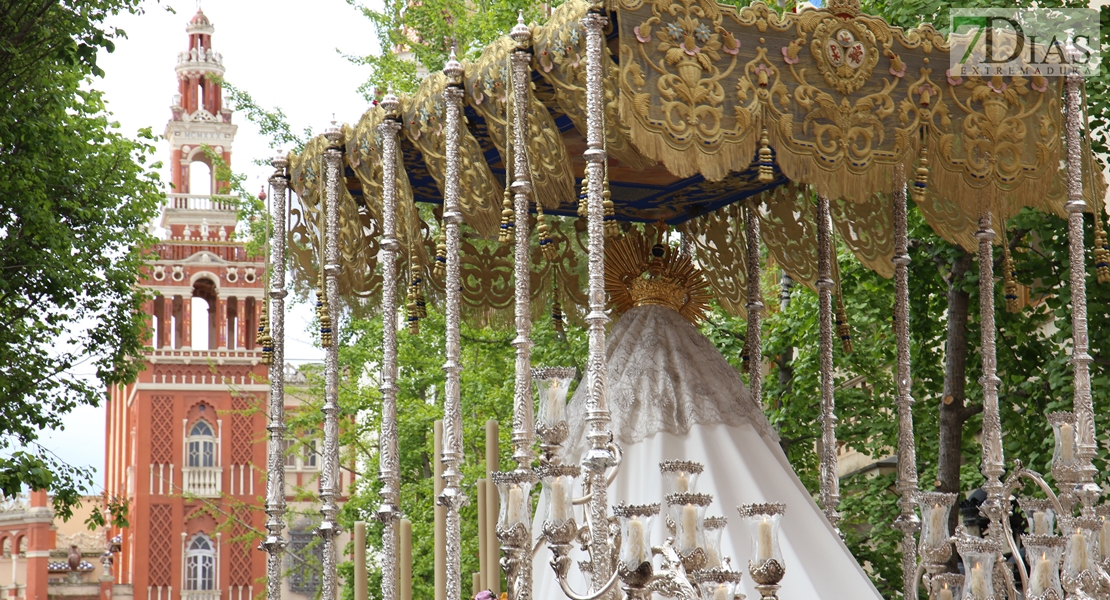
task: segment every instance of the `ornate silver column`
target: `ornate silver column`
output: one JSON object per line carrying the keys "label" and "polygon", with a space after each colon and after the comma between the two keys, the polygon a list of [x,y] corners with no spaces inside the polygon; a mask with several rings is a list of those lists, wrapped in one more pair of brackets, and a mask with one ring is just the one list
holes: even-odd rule
{"label": "ornate silver column", "polygon": [[[336,503],[338,464],[338,336],[334,336],[332,343],[325,348],[325,401],[322,411],[324,415],[324,431],[322,464],[320,478],[320,497],[323,519],[317,531],[322,540],[322,600],[337,600],[336,568],[338,555],[335,538],[338,533],[336,518],[338,507]],[[330,144],[325,152],[326,170],[326,187],[324,269],[327,301],[327,310],[330,316],[333,331],[338,332],[340,305],[339,299],[338,276],[340,270],[338,241],[339,229],[338,200],[340,180],[341,156],[340,143],[341,133],[334,123],[324,133]]]}
{"label": "ornate silver column", "polygon": [[746,335],[748,348],[749,368],[749,385],[752,396],[757,403],[762,403],[761,387],[762,383],[761,314],[764,306],[761,300],[761,265],[759,249],[760,241],[760,225],[758,216],[757,195],[749,199],[744,212],[747,253],[748,301],[746,306],[748,318]]}
{"label": "ornate silver column", "polygon": [[513,341],[516,352],[513,433],[514,458],[520,471],[530,471],[533,458],[534,421],[531,382],[530,352],[531,348],[529,227],[529,201],[532,190],[530,179],[530,165],[527,154],[527,135],[528,90],[531,72],[531,33],[521,14],[510,34],[518,47],[511,55],[514,112],[513,120],[514,179],[510,187],[514,195],[515,223],[516,227],[514,259],[515,313],[516,337]]}
{"label": "ornate silver column", "polygon": [[287,215],[286,197],[288,182],[286,158],[279,153],[270,163],[275,170],[269,181],[273,189],[271,212],[273,231],[271,245],[271,303],[272,361],[269,367],[270,389],[269,408],[267,478],[266,523],[267,535],[260,547],[267,552],[267,600],[280,600],[282,581],[282,555],[287,543],[282,534],[285,509],[284,444],[285,420],[284,401],[284,299],[288,293],[285,287],[286,235],[285,227]]}
{"label": "ornate silver column", "polygon": [[588,436],[591,446],[583,462],[588,472],[587,479],[592,496],[589,503],[590,557],[592,565],[592,591],[608,582],[612,572],[609,532],[606,470],[616,459],[608,446],[611,435],[609,428],[610,415],[607,405],[607,380],[605,326],[609,319],[605,313],[604,260],[604,217],[603,194],[606,153],[604,148],[603,71],[603,29],[608,21],[600,4],[595,4],[581,21],[586,33],[587,150],[583,153],[586,160],[589,306],[588,323],[587,408]]}
{"label": "ornate silver column", "polygon": [[443,71],[449,83],[443,92],[446,114],[445,147],[446,165],[443,222],[445,227],[446,253],[446,341],[444,370],[446,374],[444,412],[443,492],[437,499],[438,503],[446,508],[446,574],[447,600],[459,600],[462,588],[461,573],[461,541],[459,508],[468,503],[468,499],[460,487],[461,474],[458,468],[463,459],[462,422],[459,373],[460,338],[459,321],[460,287],[459,226],[464,220],[459,208],[459,141],[461,122],[460,114],[463,91],[461,84],[463,69],[453,52]]}
{"label": "ornate silver column", "polygon": [[835,427],[838,419],[835,414],[833,358],[833,323],[832,290],[834,283],[832,279],[832,259],[831,222],[828,198],[818,193],[817,200],[818,274],[817,285],[819,292],[819,345],[822,440],[820,460],[820,499],[825,515],[834,528],[838,528],[839,482],[838,475]]}
{"label": "ornate silver column", "polygon": [[1080,141],[1084,126],[1082,119],[1082,77],[1073,71],[1067,77],[1065,85],[1066,119],[1067,170],[1069,259],[1073,345],[1072,359],[1074,374],[1073,410],[1077,419],[1078,451],[1082,474],[1079,488],[1087,493],[1080,493],[1084,516],[1094,517],[1092,502],[1097,499],[1100,492],[1094,482],[1095,469],[1091,461],[1097,453],[1089,367],[1090,362],[1085,283],[1086,271],[1083,224],[1083,212],[1086,208],[1082,190],[1082,146]]}
{"label": "ornate silver column", "polygon": [[[531,32],[520,12],[517,25],[509,33],[518,46],[511,55],[513,95],[513,181],[510,187],[513,194],[514,206],[514,271],[516,336],[512,343],[516,350],[512,444],[519,477],[534,479],[532,471],[534,431],[534,416],[531,371],[531,325],[530,298],[529,205],[532,189],[527,151],[527,115],[530,104],[528,95],[531,78]],[[508,587],[516,596],[509,600],[529,600],[531,596],[531,565],[523,565],[515,575],[517,580]],[[507,571],[507,576],[514,576]]]}
{"label": "ornate silver column", "polygon": [[398,595],[396,530],[401,514],[399,506],[399,467],[396,399],[397,349],[397,290],[396,260],[400,245],[396,237],[396,190],[397,134],[401,127],[398,113],[399,99],[391,92],[383,98],[381,105],[387,116],[377,128],[382,140],[383,199],[382,214],[383,235],[381,244],[383,281],[382,288],[383,358],[380,390],[382,395],[382,409],[380,429],[380,452],[379,469],[382,486],[380,491],[381,503],[374,517],[383,524],[382,551],[382,600],[394,600]]}
{"label": "ornate silver column", "polygon": [[908,268],[911,261],[908,254],[907,231],[907,195],[904,167],[899,165],[895,167],[895,189],[893,195],[894,257],[893,256],[895,290],[894,327],[896,339],[896,399],[898,410],[898,467],[896,488],[899,494],[900,515],[895,519],[894,526],[904,534],[901,542],[904,589],[905,598],[911,598],[918,587],[915,577],[917,558],[914,534],[920,529],[920,522],[915,510],[915,497],[918,487],[912,408],[910,354]]}
{"label": "ornate silver column", "polygon": [[983,488],[988,495],[981,507],[980,511],[992,521],[988,535],[998,549],[1005,548],[1001,523],[1009,509],[1009,502],[1003,498],[1003,485],[1000,478],[1004,471],[1000,418],[998,403],[998,387],[1000,380],[996,374],[996,362],[993,253],[992,242],[995,236],[992,226],[992,217],[990,203],[985,201],[979,221],[979,229],[975,234],[979,242],[978,254],[979,268],[982,371],[980,382],[983,387],[982,473],[987,478]]}

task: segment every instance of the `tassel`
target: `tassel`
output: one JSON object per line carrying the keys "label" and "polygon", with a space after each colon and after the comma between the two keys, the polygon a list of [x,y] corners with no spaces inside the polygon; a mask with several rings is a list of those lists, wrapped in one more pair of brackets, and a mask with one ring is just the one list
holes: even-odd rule
{"label": "tassel", "polygon": [[557,249],[553,240],[550,239],[548,226],[546,222],[546,218],[541,205],[537,201],[536,205],[537,213],[537,230],[540,248],[544,256],[547,260],[552,261],[557,258]]}
{"label": "tassel", "polygon": [[615,219],[615,214],[614,205],[610,198],[610,192],[608,179],[606,178],[603,189],[604,224],[605,238],[610,239],[620,238],[621,232],[620,225]]}
{"label": "tassel", "polygon": [[256,340],[256,344],[261,347],[262,353],[260,360],[261,364],[270,365],[273,361],[273,340],[270,334],[269,325],[268,307],[264,305],[260,315],[258,334]]}
{"label": "tassel", "polygon": [[321,347],[326,348],[332,346],[332,333],[330,316],[328,312],[326,298],[323,276],[322,271],[319,280],[318,288],[316,292],[317,298],[317,315],[320,323]]}
{"label": "tassel", "polygon": [[433,271],[433,275],[437,278],[441,279],[445,277],[446,271],[446,245],[445,232],[441,221],[440,230],[437,236],[436,247],[436,253],[434,258]]}
{"label": "tassel", "polygon": [[835,318],[837,333],[842,342],[842,347],[845,354],[850,354],[853,350],[850,327],[846,316],[846,312],[843,303],[842,298],[838,297],[837,307],[835,311]]}
{"label": "tassel", "polygon": [[513,208],[512,198],[509,189],[506,188],[503,195],[503,205],[501,213],[501,218],[499,234],[499,242],[504,244],[512,242],[515,225],[514,220],[515,214]]}
{"label": "tassel", "polygon": [[580,218],[588,218],[588,180],[584,177],[582,180],[581,188],[578,201],[577,213]]}
{"label": "tassel", "polygon": [[1016,313],[1021,311],[1020,299],[1018,295],[1018,285],[1016,278],[1014,263],[1007,243],[1003,247],[1003,260],[1002,264],[1004,297],[1007,311],[1012,313]]}
{"label": "tassel", "polygon": [[769,145],[768,131],[764,127],[761,132],[758,166],[758,181],[762,183],[769,183],[774,181],[774,168],[773,155]]}
{"label": "tassel", "polygon": [[1110,244],[1108,244],[1106,232],[1102,228],[1100,216],[1096,210],[1095,221],[1094,259],[1097,273],[1097,281],[1101,284],[1110,284]]}
{"label": "tassel", "polygon": [[916,169],[916,175],[911,188],[911,194],[916,202],[923,202],[925,198],[925,194],[929,175],[929,162],[927,156],[927,147],[923,139],[922,142],[918,166]]}
{"label": "tassel", "polygon": [[411,269],[411,281],[408,292],[407,303],[407,319],[410,335],[419,335],[419,320],[426,317],[426,307],[424,298],[422,292],[422,280],[420,272],[420,265],[413,262]]}
{"label": "tassel", "polygon": [[557,338],[561,341],[566,341],[565,324],[565,318],[560,304],[557,297],[553,300],[551,316],[553,329],[556,333]]}

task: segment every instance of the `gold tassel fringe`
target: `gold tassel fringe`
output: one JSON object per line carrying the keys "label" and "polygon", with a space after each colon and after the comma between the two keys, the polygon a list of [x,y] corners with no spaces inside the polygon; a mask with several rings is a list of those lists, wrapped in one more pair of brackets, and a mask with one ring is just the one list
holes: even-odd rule
{"label": "gold tassel fringe", "polygon": [[321,347],[326,348],[332,346],[332,336],[331,321],[327,306],[327,301],[322,271],[319,280],[318,288],[316,292],[317,298],[317,315],[320,323]]}
{"label": "gold tassel fringe", "polygon": [[1097,281],[1101,284],[1110,284],[1110,245],[1108,242],[1106,233],[1102,227],[1100,215],[1096,211],[1095,220],[1095,224],[1094,257],[1097,275]]}
{"label": "gold tassel fringe", "polygon": [[1008,244],[1003,244],[1003,260],[1002,264],[1003,278],[1003,289],[1007,312],[1016,313],[1021,311],[1020,299],[1018,293],[1018,285],[1016,278],[1014,263]]}
{"label": "gold tassel fringe", "polygon": [[436,253],[434,258],[433,271],[433,275],[438,279],[444,278],[446,273],[446,244],[445,233],[441,220],[439,234],[437,235],[436,248]]}
{"label": "gold tassel fringe", "polygon": [[273,361],[273,339],[270,333],[269,324],[268,306],[264,303],[260,316],[256,344],[262,349],[262,354],[260,360],[261,364],[270,365]]}
{"label": "gold tassel fringe", "polygon": [[911,186],[911,192],[913,197],[916,202],[923,202],[924,200],[929,178],[929,161],[927,155],[927,147],[923,139],[922,142],[918,165],[916,169],[916,174]]}
{"label": "gold tassel fringe", "polygon": [[835,312],[835,319],[837,334],[842,342],[842,347],[845,354],[849,354],[853,352],[853,347],[851,337],[851,332],[842,298],[838,297],[837,306]]}
{"label": "gold tassel fringe", "polygon": [[767,129],[763,128],[761,133],[758,165],[758,181],[764,183],[771,183],[774,179],[774,168],[773,155],[769,145],[769,141]]}
{"label": "gold tassel fringe", "polygon": [[557,258],[557,249],[554,242],[549,236],[549,228],[547,224],[545,215],[541,204],[536,202],[537,216],[537,230],[540,248],[544,256],[547,260],[552,261]]}
{"label": "gold tassel fringe", "polygon": [[611,196],[608,179],[606,177],[602,194],[604,211],[604,223],[605,237],[608,239],[614,239],[620,237],[621,233],[620,225],[615,219],[614,205],[610,197]]}
{"label": "gold tassel fringe", "polygon": [[588,180],[584,177],[582,181],[577,210],[578,216],[582,218],[588,218]]}
{"label": "gold tassel fringe", "polygon": [[[512,241],[515,227],[514,218],[515,216],[511,194],[506,186],[503,196],[503,201],[499,234],[499,242],[504,244]],[[437,270],[437,276],[439,275]]]}

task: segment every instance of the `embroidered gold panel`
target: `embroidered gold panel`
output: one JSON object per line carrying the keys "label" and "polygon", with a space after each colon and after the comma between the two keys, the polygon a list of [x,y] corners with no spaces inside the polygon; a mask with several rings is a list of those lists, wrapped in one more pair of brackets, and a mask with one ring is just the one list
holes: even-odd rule
{"label": "embroidered gold panel", "polygon": [[[575,179],[562,137],[547,107],[530,89],[528,94],[529,104],[527,123],[528,156],[534,199],[548,209],[554,209],[569,199],[576,198]],[[512,106],[512,85],[510,55],[516,44],[507,36],[503,36],[489,46],[475,62],[466,64],[465,84],[469,104],[484,120],[490,139],[502,157],[510,156],[506,136],[506,113]]]}
{"label": "embroidered gold panel", "polygon": [[[585,41],[579,22],[588,10],[589,4],[584,0],[571,0],[558,7],[547,24],[532,27],[534,52],[533,69],[541,74],[554,90],[554,100],[583,136],[587,133],[585,80],[586,76]],[[603,78],[605,121],[605,145],[608,156],[625,166],[639,170],[652,166],[656,162],[641,155],[630,142],[630,129],[619,118],[619,99],[616,77],[619,69],[609,53],[604,53],[605,72]]]}
{"label": "embroidered gold panel", "polygon": [[1061,155],[1060,78],[952,79],[945,75],[949,59],[945,41],[930,25],[906,32],[870,15],[839,17],[824,9],[780,15],[760,2],[737,11],[708,0],[619,0],[621,114],[631,128],[633,142],[644,155],[661,161],[677,176],[700,174],[714,180],[752,164],[762,128],[766,128],[775,161],[792,181],[810,184],[826,196],[868,203],[873,192],[892,192],[894,166],[902,162],[914,174],[924,144],[929,162],[928,186],[944,201],[974,206],[985,186],[997,187],[1012,204],[1043,206]]}
{"label": "embroidered gold panel", "polygon": [[[445,141],[445,106],[442,94],[446,86],[446,78],[441,72],[430,75],[414,96],[402,98],[403,128],[402,135],[422,153],[427,170],[436,182],[442,195],[446,170]],[[460,207],[467,223],[485,237],[495,236],[499,226],[503,187],[493,176],[477,141],[466,126],[464,117],[463,125],[460,129],[459,147],[460,159],[459,171],[460,179]]]}
{"label": "embroidered gold panel", "polygon": [[695,261],[703,270],[718,303],[728,313],[746,318],[747,282],[746,240],[744,234],[743,203],[737,202],[697,218],[686,221],[676,228],[693,244]]}

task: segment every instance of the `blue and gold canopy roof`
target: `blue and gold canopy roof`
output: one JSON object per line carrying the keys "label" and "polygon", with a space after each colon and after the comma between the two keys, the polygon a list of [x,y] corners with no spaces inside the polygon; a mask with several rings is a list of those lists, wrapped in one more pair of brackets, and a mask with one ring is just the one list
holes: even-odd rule
{"label": "blue and gold canopy roof", "polygon": [[[858,2],[837,0],[827,8],[782,15],[760,2],[739,10],[707,0],[610,0],[604,82],[607,177],[617,220],[674,225],[691,240],[721,305],[742,312],[744,280],[742,227],[738,227],[738,201],[761,194],[764,240],[777,262],[804,284],[816,280],[815,226],[807,188],[831,197],[837,232],[865,265],[887,276],[892,272],[891,204],[897,169],[905,170],[921,213],[940,236],[973,249],[978,216],[985,207],[1004,220],[1025,207],[1064,214],[1062,78],[1023,77],[963,78],[948,76],[948,43],[931,25],[906,31],[858,11]],[[569,0],[545,23],[532,26],[532,84],[527,139],[534,199],[548,214],[576,216],[585,164],[585,39],[579,21],[591,7],[585,0]],[[512,39],[505,35],[465,66],[465,125],[461,138],[461,204],[467,224],[480,237],[495,240],[505,186]],[[441,204],[445,169],[443,75],[429,76],[414,94],[403,98],[398,177],[400,234],[414,262],[426,268],[435,252],[433,228],[421,219],[415,203]],[[344,289],[354,294],[371,294],[380,282],[374,276],[382,175],[377,127],[385,116],[376,106],[352,126],[345,126]],[[464,245],[464,281],[473,272],[463,300],[472,306],[496,309],[511,303],[509,249],[470,241]],[[301,197],[292,234],[306,248],[315,244],[326,142],[321,136],[292,158],[293,185]],[[552,235],[563,247],[558,261],[545,261],[537,250],[533,291],[553,277],[562,280],[563,301],[581,302],[577,261],[582,227],[555,219]],[[1099,206],[1106,188],[1088,153],[1084,192],[1090,206]],[[759,150],[770,151],[773,165],[760,176]],[[306,252],[299,263],[310,272],[313,262]]]}

